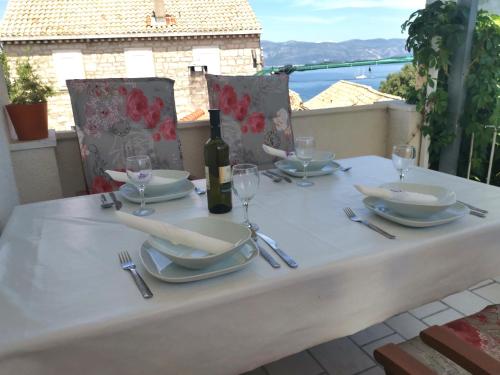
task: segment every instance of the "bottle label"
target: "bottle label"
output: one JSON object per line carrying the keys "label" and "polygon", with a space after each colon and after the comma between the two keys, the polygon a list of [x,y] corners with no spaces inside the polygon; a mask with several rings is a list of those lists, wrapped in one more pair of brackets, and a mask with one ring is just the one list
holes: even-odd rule
{"label": "bottle label", "polygon": [[209,167],[207,166],[205,166],[205,170],[206,184],[206,189],[209,190],[210,190],[210,182],[209,171]]}
{"label": "bottle label", "polygon": [[228,166],[220,167],[219,168],[219,178],[220,184],[231,182],[231,169],[230,165],[226,165]]}

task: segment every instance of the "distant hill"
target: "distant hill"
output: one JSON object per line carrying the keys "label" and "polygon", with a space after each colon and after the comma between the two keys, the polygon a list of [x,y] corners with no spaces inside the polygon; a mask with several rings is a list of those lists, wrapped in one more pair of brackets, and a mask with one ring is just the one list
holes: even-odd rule
{"label": "distant hill", "polygon": [[324,42],[318,43],[294,41],[280,42],[262,41],[262,46],[264,53],[264,60],[265,66],[277,66],[291,64],[320,63],[325,61],[336,62],[371,59],[378,59],[411,55],[404,49],[405,39],[379,39],[361,40],[355,39],[336,43],[334,42]]}

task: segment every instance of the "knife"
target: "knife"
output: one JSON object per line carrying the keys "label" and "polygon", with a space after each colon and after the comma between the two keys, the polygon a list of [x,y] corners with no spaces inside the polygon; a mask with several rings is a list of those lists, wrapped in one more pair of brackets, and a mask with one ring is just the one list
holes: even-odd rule
{"label": "knife", "polygon": [[292,183],[292,181],[289,177],[275,171],[269,170],[267,172],[274,176],[279,177],[285,180],[286,182],[291,183]]}
{"label": "knife", "polygon": [[109,194],[115,205],[116,210],[120,210],[122,207],[122,202],[116,198],[116,196],[114,192],[110,192]]}
{"label": "knife", "polygon": [[276,253],[289,267],[293,268],[297,268],[298,266],[297,262],[293,259],[291,257],[278,247],[276,241],[264,234],[259,232],[256,232],[257,236],[258,236],[272,248]]}

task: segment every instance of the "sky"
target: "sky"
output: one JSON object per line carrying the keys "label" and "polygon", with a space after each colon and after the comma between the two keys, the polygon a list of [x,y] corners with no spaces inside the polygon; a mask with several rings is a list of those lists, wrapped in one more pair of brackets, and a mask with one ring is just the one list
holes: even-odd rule
{"label": "sky", "polygon": [[[337,42],[352,39],[393,38],[406,38],[401,32],[401,25],[412,12],[425,6],[425,0],[248,0],[252,6],[263,27],[262,39],[274,41],[285,41],[292,40],[318,42],[327,41]],[[3,15],[7,0],[0,0],[0,19]]]}
{"label": "sky", "polygon": [[262,39],[281,42],[291,40],[315,42],[322,42],[327,41],[336,42],[353,39],[394,38],[406,38],[406,35],[401,33],[401,25],[415,10],[425,7],[425,0],[249,0],[263,28]]}

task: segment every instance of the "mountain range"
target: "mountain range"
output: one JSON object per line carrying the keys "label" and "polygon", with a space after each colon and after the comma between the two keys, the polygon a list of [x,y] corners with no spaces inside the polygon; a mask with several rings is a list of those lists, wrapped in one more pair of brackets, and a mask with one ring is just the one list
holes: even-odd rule
{"label": "mountain range", "polygon": [[300,64],[328,62],[342,62],[359,60],[378,59],[393,57],[407,56],[411,55],[404,49],[405,43],[405,39],[376,39],[364,40],[355,39],[341,42],[318,42],[320,43],[295,41],[280,42],[262,41],[261,45],[263,49],[265,66],[278,66],[290,64]]}

